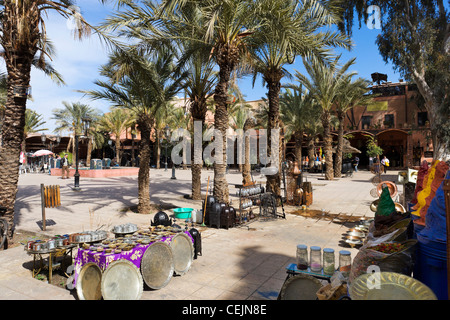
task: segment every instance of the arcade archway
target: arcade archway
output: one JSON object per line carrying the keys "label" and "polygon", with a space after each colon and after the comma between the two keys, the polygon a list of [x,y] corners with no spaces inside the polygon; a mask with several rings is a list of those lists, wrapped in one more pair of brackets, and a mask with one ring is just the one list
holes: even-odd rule
{"label": "arcade archway", "polygon": [[386,155],[390,162],[390,166],[394,168],[402,168],[406,167],[407,161],[407,142],[408,134],[406,131],[397,129],[389,129],[378,133],[376,136],[378,144],[383,150],[383,156]]}

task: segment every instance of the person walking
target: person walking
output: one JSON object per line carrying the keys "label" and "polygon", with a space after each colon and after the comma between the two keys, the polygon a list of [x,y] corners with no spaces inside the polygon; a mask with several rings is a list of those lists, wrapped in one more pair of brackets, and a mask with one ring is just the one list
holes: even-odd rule
{"label": "person walking", "polygon": [[358,171],[357,169],[359,164],[359,160],[360,160],[358,156],[355,156],[354,161],[355,172],[359,172]]}
{"label": "person walking", "polygon": [[387,171],[387,167],[389,167],[389,160],[385,155],[381,161],[382,166],[383,164],[383,172],[386,173]]}
{"label": "person walking", "polygon": [[[62,179],[68,179],[69,177],[69,165],[68,154],[66,154],[65,153],[64,158],[61,159],[62,173]],[[66,176],[65,178],[65,174],[66,172]]]}
{"label": "person walking", "polygon": [[51,154],[50,156],[49,154],[48,167],[48,174],[51,175],[51,169],[54,168],[54,159],[55,161],[53,154]]}

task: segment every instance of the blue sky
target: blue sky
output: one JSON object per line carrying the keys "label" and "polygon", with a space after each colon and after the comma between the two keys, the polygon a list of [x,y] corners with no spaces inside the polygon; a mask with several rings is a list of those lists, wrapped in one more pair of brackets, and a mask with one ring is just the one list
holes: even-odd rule
{"label": "blue sky", "polygon": [[[56,48],[56,55],[53,59],[52,64],[63,76],[67,86],[58,86],[40,71],[33,70],[31,80],[33,100],[28,102],[27,107],[41,114],[46,122],[44,127],[49,129],[45,133],[52,133],[56,126],[52,116],[52,110],[56,108],[63,108],[62,101],[86,103],[102,112],[107,112],[109,107],[107,101],[93,101],[79,93],[75,90],[86,90],[94,88],[93,81],[99,78],[98,73],[99,67],[107,61],[108,49],[99,41],[98,37],[94,35],[81,41],[75,40],[66,20],[54,12],[49,12],[46,24],[48,35]],[[352,58],[357,57],[356,62],[349,70],[358,72],[358,76],[371,80],[370,74],[376,72],[388,74],[388,81],[396,82],[401,78],[399,74],[395,73],[391,65],[384,62],[379,54],[378,49],[375,43],[376,36],[380,33],[380,29],[368,29],[365,23],[358,29],[358,23],[355,23],[352,39],[355,45],[351,51],[343,50],[336,50],[337,53],[342,53],[341,61],[345,62]],[[87,21],[94,25],[100,23],[113,9],[112,4],[104,5],[95,0],[78,0],[77,5],[81,8],[81,12]],[[239,88],[248,101],[257,100],[266,95],[266,89],[259,78],[253,88],[250,77],[239,80]],[[297,58],[294,64],[285,67],[294,74],[296,70],[303,71],[302,58]],[[288,78],[282,82],[291,82]]]}

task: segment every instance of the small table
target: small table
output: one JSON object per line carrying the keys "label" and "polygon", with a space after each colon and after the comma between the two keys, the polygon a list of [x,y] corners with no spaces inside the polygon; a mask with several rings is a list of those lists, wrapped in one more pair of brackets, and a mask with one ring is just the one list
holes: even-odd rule
{"label": "small table", "polygon": [[[70,244],[65,246],[56,248],[49,250],[41,250],[37,251],[31,250],[26,250],[28,254],[33,255],[33,268],[32,272],[33,278],[44,268],[44,261],[43,255],[48,255],[48,282],[51,283],[52,279],[52,269],[61,266],[67,256],[70,254],[71,260],[73,257],[72,253],[75,246],[76,248],[76,244]],[[53,258],[54,259],[58,257],[62,257],[62,262],[53,262]],[[39,260],[39,265],[37,268],[36,263],[37,257]],[[63,271],[65,273],[64,268]]]}
{"label": "small table", "polygon": [[297,274],[304,274],[312,276],[319,279],[328,281],[330,284],[332,275],[328,275],[323,273],[323,268],[320,273],[314,272],[313,273],[308,266],[308,270],[302,270],[298,269],[296,264],[294,263],[290,263],[286,268],[287,276],[286,280],[293,276]]}

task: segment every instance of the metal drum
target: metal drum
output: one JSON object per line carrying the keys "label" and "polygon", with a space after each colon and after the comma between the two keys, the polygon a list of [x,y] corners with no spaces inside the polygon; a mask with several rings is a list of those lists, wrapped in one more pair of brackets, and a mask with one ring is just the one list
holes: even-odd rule
{"label": "metal drum", "polygon": [[101,284],[101,289],[102,295],[105,300],[140,300],[143,290],[143,280],[138,268],[134,264],[129,261],[124,259],[120,259],[111,263],[103,273]]}
{"label": "metal drum", "polygon": [[182,275],[186,273],[190,268],[193,260],[194,254],[194,247],[192,241],[190,237],[184,233],[179,233],[173,237],[171,241],[170,246],[172,250],[174,263],[174,272],[178,275]]}
{"label": "metal drum", "polygon": [[172,250],[167,243],[157,241],[153,243],[148,247],[143,256],[141,262],[141,273],[146,285],[152,289],[160,289],[166,286],[170,281],[174,272],[174,262]]}
{"label": "metal drum", "polygon": [[77,280],[76,288],[78,297],[81,300],[101,300],[102,296],[101,288],[102,272],[100,268],[95,263],[91,262],[84,265],[81,270],[79,276]]}

